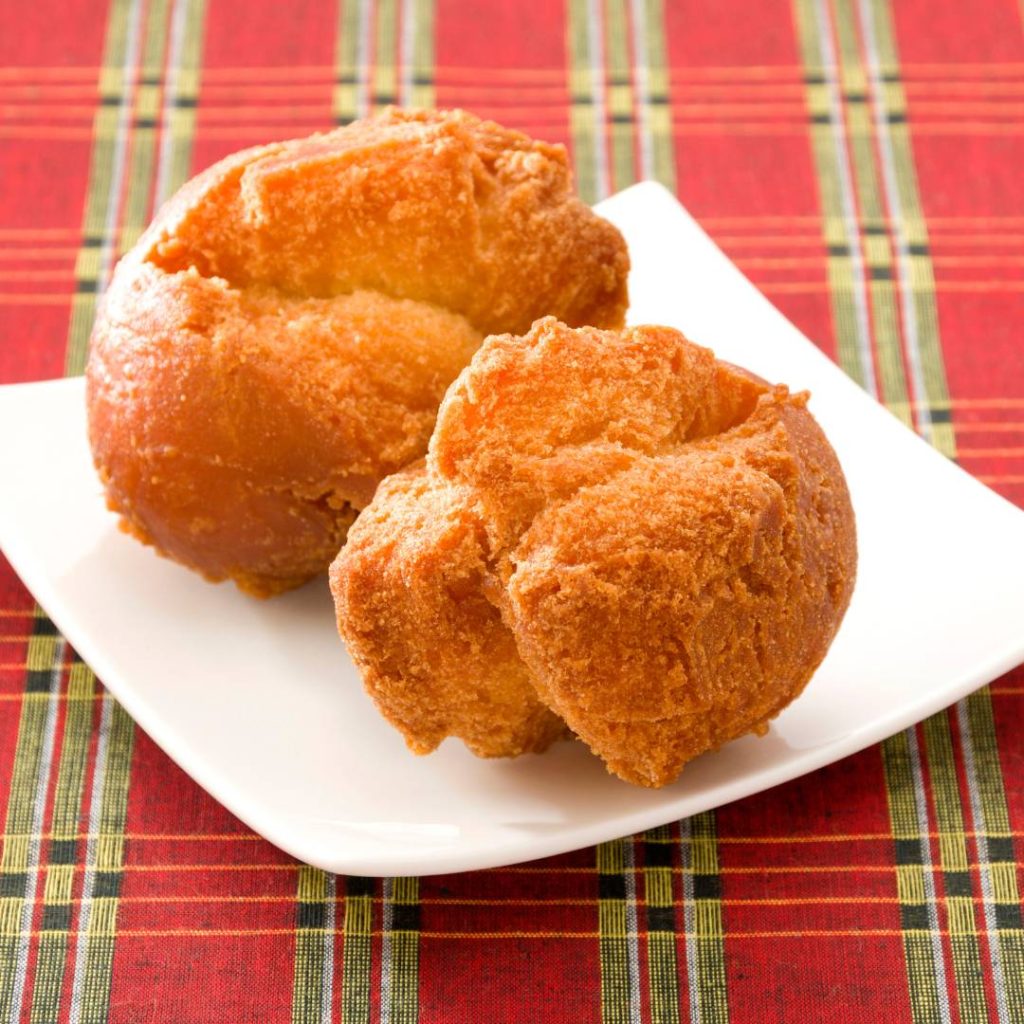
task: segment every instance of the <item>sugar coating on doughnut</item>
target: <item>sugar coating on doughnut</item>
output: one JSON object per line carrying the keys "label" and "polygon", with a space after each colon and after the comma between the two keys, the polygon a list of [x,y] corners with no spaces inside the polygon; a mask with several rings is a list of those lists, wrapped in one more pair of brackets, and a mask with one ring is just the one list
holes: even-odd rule
{"label": "sugar coating on doughnut", "polygon": [[87,374],[90,438],[98,470],[125,529],[213,580],[231,578],[243,589],[263,597],[299,584],[324,569],[344,541],[348,527],[382,478],[423,455],[444,390],[490,331],[524,331],[537,316],[553,311],[571,323],[621,324],[625,308],[628,259],[621,235],[574,197],[565,151],[462,113],[389,111],[333,132],[237,153],[199,175],[170,200],[115,274],[94,328]]}
{"label": "sugar coating on doughnut", "polygon": [[[418,646],[435,621],[460,622],[453,646],[486,645],[482,612],[458,619],[465,603],[496,610],[537,697],[623,779],[650,787],[671,783],[688,760],[746,732],[764,732],[770,719],[800,693],[827,650],[851,597],[856,568],[855,526],[845,481],[833,451],[806,407],[806,394],[794,395],[727,364],[668,328],[642,327],[618,332],[571,328],[546,318],[523,337],[490,337],[449,390],[440,410],[425,468],[417,471],[415,492],[382,488],[331,569],[341,631],[379,704],[403,730],[413,750],[433,747],[448,705],[458,706],[459,662],[446,672],[444,693],[430,703],[431,742],[420,744],[421,722],[412,715],[429,669],[411,672],[402,631],[419,622]],[[480,581],[477,588],[440,589],[408,619],[412,584],[424,572]],[[473,523],[472,558],[461,546],[437,543],[436,516],[425,511],[441,502],[458,521]],[[357,565],[361,576],[402,581],[380,605],[362,600],[350,581]],[[487,660],[477,658],[461,677],[467,687],[486,680]],[[383,516],[402,545],[390,546],[371,536]],[[521,723],[527,728],[534,705],[524,696]],[[508,673],[508,639],[502,642],[502,673]],[[488,612],[488,637],[496,634],[494,612]],[[389,709],[404,701],[401,719]]]}

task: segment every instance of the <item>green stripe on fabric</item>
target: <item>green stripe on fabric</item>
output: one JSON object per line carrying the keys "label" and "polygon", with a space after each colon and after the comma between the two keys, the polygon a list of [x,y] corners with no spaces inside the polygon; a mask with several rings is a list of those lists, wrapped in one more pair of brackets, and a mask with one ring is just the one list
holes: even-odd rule
{"label": "green stripe on fabric", "polygon": [[926,860],[924,846],[916,808],[914,779],[907,733],[902,732],[884,741],[881,747],[891,830],[895,849],[897,892],[900,905],[905,965],[914,1024],[942,1024],[936,977],[936,962],[929,929],[924,871]]}
{"label": "green stripe on fabric", "polygon": [[943,874],[947,922],[959,1008],[964,1020],[987,1020],[989,1011],[983,980],[980,943],[975,915],[975,905],[955,757],[953,750],[948,713],[943,711],[926,720],[923,727],[928,768],[932,786],[939,843],[940,862]]}
{"label": "green stripe on fabric", "polygon": [[644,882],[644,900],[647,910],[647,957],[651,1016],[652,1024],[679,1024],[680,1018],[679,970],[676,952],[676,934],[678,927],[674,887],[675,881],[673,855],[678,846],[669,826],[661,826],[643,834],[644,858],[643,876]]}
{"label": "green stripe on fabric", "polygon": [[416,1024],[419,1018],[419,936],[420,930],[419,879],[414,877],[386,879],[384,886],[384,935],[382,939],[382,1005],[387,1004],[389,1024]]}
{"label": "green stripe on fabric", "polygon": [[810,139],[817,180],[823,224],[823,235],[828,251],[827,272],[839,363],[846,373],[864,387],[870,376],[865,349],[870,340],[861,337],[859,302],[852,260],[853,247],[859,245],[859,240],[851,234],[851,227],[844,212],[844,186],[834,134],[835,127],[829,89],[823,71],[825,63],[821,40],[824,29],[820,23],[814,0],[794,0],[793,10],[800,52],[807,82],[805,97],[811,121]]}
{"label": "green stripe on fabric", "polygon": [[9,1019],[21,1005],[25,959],[27,955],[26,912],[32,909],[28,902],[38,855],[38,832],[46,796],[46,784],[52,740],[60,682],[59,677],[64,645],[49,619],[37,606],[34,614],[32,632],[27,646],[25,682],[5,817],[2,853],[0,857],[0,965],[0,1018]]}
{"label": "green stripe on fabric", "polygon": [[345,895],[343,924],[341,1020],[342,1024],[365,1024],[369,1021],[372,955],[373,912],[375,882],[369,878],[350,876],[345,881]]}
{"label": "green stripe on fabric", "polygon": [[627,8],[628,0],[606,0],[606,31],[607,74],[609,83],[608,104],[611,127],[611,148],[612,180],[609,190],[616,191],[635,183],[637,177],[635,162],[634,101],[632,78],[632,64],[629,45],[630,29]]}
{"label": "green stripe on fabric", "polygon": [[84,370],[89,338],[94,320],[101,245],[105,239],[110,201],[110,183],[115,156],[120,104],[131,85],[126,79],[123,68],[128,41],[129,16],[135,6],[135,0],[112,0],[108,18],[103,60],[98,86],[101,102],[93,119],[93,143],[82,227],[83,243],[79,250],[75,267],[76,290],[72,300],[65,366],[66,376],[80,375]]}
{"label": "green stripe on fabric", "polygon": [[618,839],[600,844],[596,849],[596,861],[598,888],[598,913],[601,1019],[604,1024],[628,1024],[630,1017],[630,1007],[633,996],[629,968],[628,932],[625,871],[625,843],[631,840]]}
{"label": "green stripe on fabric", "polygon": [[1004,783],[1004,767],[1001,762],[990,691],[987,686],[966,698],[967,720],[982,819],[975,827],[982,830],[987,864],[982,867],[995,914],[995,940],[998,946],[1002,986],[1005,993],[1007,1019],[1015,1022],[1024,1021],[1024,928],[1022,924],[1022,902],[1017,873],[1017,857],[1020,851],[1015,850]]}
{"label": "green stripe on fabric", "polygon": [[83,958],[75,988],[80,998],[77,1014],[72,1006],[72,1024],[104,1024],[108,1019],[110,991],[125,843],[124,836],[134,738],[134,725],[130,716],[105,692],[102,700],[109,705],[109,730],[103,771],[94,776],[92,800],[100,799],[95,841],[90,838],[91,860],[87,855],[86,874],[92,878],[91,891],[83,891],[83,908],[90,903],[83,935],[79,935],[77,957]]}
{"label": "green stripe on fabric", "polygon": [[30,1017],[32,1024],[47,1024],[57,1019],[65,972],[69,933],[73,919],[72,890],[76,866],[81,848],[78,836],[89,746],[91,738],[96,691],[95,678],[85,665],[77,660],[72,663],[69,675],[64,726],[58,767],[43,896],[42,934],[39,939]]}
{"label": "green stripe on fabric", "polygon": [[599,149],[595,131],[594,94],[599,84],[595,80],[589,35],[589,14],[587,0],[567,0],[568,28],[569,85],[571,98],[570,125],[573,158],[577,191],[584,201],[592,204],[602,197],[599,190],[598,155]]}
{"label": "green stripe on fabric", "polygon": [[[872,79],[874,98],[881,105],[884,137],[880,141],[892,154],[905,260],[909,267],[910,296],[916,329],[916,347],[920,363],[924,395],[928,411],[945,413],[949,405],[949,395],[939,330],[934,273],[929,244],[928,230],[921,203],[910,131],[906,119],[906,99],[900,73],[900,60],[888,0],[860,0],[862,24],[869,17],[879,72]],[[930,423],[928,440],[948,457],[956,454],[953,426],[943,417],[941,421]],[[879,80],[884,68],[889,71],[883,82]]]}

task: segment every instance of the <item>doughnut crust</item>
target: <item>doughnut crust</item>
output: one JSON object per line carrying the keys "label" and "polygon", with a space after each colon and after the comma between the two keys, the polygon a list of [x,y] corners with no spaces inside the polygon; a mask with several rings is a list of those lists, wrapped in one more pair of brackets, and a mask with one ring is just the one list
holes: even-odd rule
{"label": "doughnut crust", "polygon": [[[445,677],[443,707],[431,706],[431,739],[421,743],[424,726],[409,714],[424,683],[411,671],[402,630],[418,621],[417,646],[501,648],[501,674],[508,673],[508,644],[484,637],[482,612],[458,618],[464,608],[486,601],[499,615],[538,698],[625,780],[650,787],[671,783],[688,760],[746,732],[764,733],[768,721],[800,693],[827,650],[849,602],[856,572],[855,526],[847,488],[835,455],[806,406],[806,394],[792,395],[716,358],[669,328],[643,327],[620,331],[574,330],[550,318],[538,322],[525,337],[489,337],[450,389],[440,409],[425,468],[415,470],[415,488],[387,481],[331,569],[340,628],[376,700],[418,750],[434,746],[446,706],[479,716],[486,708],[459,704],[459,657]],[[438,543],[439,503],[477,535],[470,559],[463,547]],[[411,579],[424,572],[465,581],[463,588],[441,588],[414,614]],[[371,604],[352,583],[355,576],[400,579],[382,604]],[[386,519],[400,546],[371,540],[371,518]],[[465,663],[464,685],[482,686],[487,656]],[[522,728],[538,722],[526,697],[519,703]],[[459,622],[455,634],[432,635],[433,621]],[[486,733],[489,721],[478,717],[471,728]],[[404,700],[401,719],[391,708]]]}
{"label": "doughnut crust", "polygon": [[243,589],[262,597],[296,586],[326,568],[381,479],[424,454],[443,392],[489,331],[524,331],[537,316],[551,312],[574,324],[620,325],[625,311],[628,258],[620,233],[579,201],[572,192],[565,151],[460,112],[388,112],[333,132],[237,153],[197,176],[163,207],[147,232],[117,268],[94,328],[87,374],[90,443],[111,508],[121,514],[123,528],[213,580],[231,578]]}

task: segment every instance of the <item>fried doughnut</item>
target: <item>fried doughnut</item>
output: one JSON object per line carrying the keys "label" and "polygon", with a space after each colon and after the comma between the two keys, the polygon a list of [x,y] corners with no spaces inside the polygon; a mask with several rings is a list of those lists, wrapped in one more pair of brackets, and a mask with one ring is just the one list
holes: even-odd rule
{"label": "fried doughnut", "polygon": [[[377,702],[417,750],[433,747],[449,710],[483,716],[487,707],[460,705],[460,693],[487,685],[487,655],[468,661],[459,686],[459,656],[446,672],[443,689],[431,689],[431,667],[418,658],[438,620],[450,625],[435,641],[451,650],[501,648],[501,674],[508,675],[508,640],[494,641],[496,611],[538,697],[623,779],[646,786],[665,786],[694,757],[744,733],[766,731],[768,721],[799,694],[824,656],[849,603],[856,572],[855,526],[848,493],[836,456],[806,406],[806,398],[721,361],[669,328],[641,327],[620,331],[574,330],[548,317],[522,337],[489,337],[449,390],[440,410],[425,468],[387,482],[356,526],[330,572],[341,632]],[[466,523],[467,544],[446,543],[435,510],[443,504],[447,521]],[[524,695],[519,703],[521,728],[538,727],[533,703]],[[385,600],[370,600],[367,579],[390,580]],[[455,589],[439,585],[423,599],[425,577],[461,580]],[[486,734],[489,719],[481,718],[450,733]],[[416,694],[432,693],[422,719],[415,717]],[[372,536],[382,521],[399,545]]]}
{"label": "fried doughnut", "polygon": [[565,151],[464,113],[390,111],[326,134],[236,153],[199,175],[170,200],[116,271],[94,328],[87,374],[90,443],[110,505],[130,533],[213,580],[232,578],[241,589],[263,597],[297,585],[326,568],[381,479],[424,455],[441,396],[488,332],[525,330],[537,316],[552,312],[575,324],[620,325],[625,311],[628,258],[620,233],[579,201],[572,192]]}

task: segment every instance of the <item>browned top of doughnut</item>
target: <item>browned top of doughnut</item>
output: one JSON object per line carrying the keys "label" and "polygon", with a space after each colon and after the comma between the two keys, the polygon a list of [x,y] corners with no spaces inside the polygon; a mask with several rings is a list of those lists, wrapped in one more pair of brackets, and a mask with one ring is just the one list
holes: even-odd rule
{"label": "browned top of doughnut", "polygon": [[393,109],[331,132],[240,152],[201,173],[163,208],[142,243],[144,258],[170,271],[194,267],[206,277],[223,277],[235,286],[264,285],[292,295],[326,297],[362,289],[429,302],[465,316],[481,333],[525,331],[536,317],[551,314],[571,324],[618,325],[626,307],[627,252],[620,234],[575,197],[564,147],[547,144],[460,111],[404,111]]}

